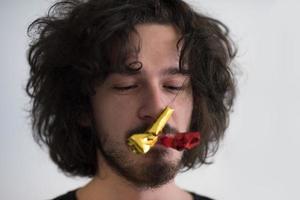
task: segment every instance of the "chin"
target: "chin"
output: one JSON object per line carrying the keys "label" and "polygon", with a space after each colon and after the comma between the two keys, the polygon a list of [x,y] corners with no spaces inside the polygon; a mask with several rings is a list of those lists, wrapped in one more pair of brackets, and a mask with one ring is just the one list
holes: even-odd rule
{"label": "chin", "polygon": [[150,161],[153,162],[153,160],[160,162],[175,163],[176,163],[180,162],[183,154],[182,152],[171,148],[167,148],[159,144],[158,145],[154,145],[156,146],[152,148],[151,149],[147,154],[143,155],[139,155],[139,156],[143,156],[145,159]]}

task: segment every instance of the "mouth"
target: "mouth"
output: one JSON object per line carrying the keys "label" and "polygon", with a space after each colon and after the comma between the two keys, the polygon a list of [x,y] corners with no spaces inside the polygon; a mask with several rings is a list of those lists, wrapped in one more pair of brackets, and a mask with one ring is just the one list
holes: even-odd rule
{"label": "mouth", "polygon": [[175,110],[167,106],[161,113],[158,117],[148,129],[144,132],[138,132],[128,138],[128,144],[133,152],[136,153],[144,154],[148,152],[156,143],[159,138],[159,133],[162,132],[168,132],[172,129],[171,128],[167,123],[168,120],[171,116],[174,111]]}

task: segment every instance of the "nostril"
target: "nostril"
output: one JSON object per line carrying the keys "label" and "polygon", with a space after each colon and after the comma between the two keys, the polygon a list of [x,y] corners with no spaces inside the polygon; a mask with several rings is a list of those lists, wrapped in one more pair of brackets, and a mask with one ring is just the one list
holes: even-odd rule
{"label": "nostril", "polygon": [[143,114],[139,116],[139,118],[148,124],[152,124],[154,122],[155,118],[148,114],[144,114],[143,116]]}
{"label": "nostril", "polygon": [[145,106],[141,107],[138,111],[138,117],[142,120],[150,124],[152,124],[157,118],[163,110],[165,108],[159,108]]}
{"label": "nostril", "polygon": [[142,91],[141,90],[139,116],[139,117],[144,120],[150,120],[151,122],[156,119],[166,106],[167,106],[168,102],[161,90],[160,85],[155,81],[149,81],[144,87]]}

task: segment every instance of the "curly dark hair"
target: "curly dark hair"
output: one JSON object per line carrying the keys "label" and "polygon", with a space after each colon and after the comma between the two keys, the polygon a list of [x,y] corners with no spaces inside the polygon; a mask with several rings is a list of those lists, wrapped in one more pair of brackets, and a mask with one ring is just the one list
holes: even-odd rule
{"label": "curly dark hair", "polygon": [[183,65],[188,66],[188,73],[190,74],[194,101],[191,125],[190,130],[201,132],[202,139],[199,147],[184,152],[182,163],[182,169],[188,169],[210,163],[209,158],[215,154],[226,129],[228,125],[229,117],[236,91],[234,74],[232,68],[232,61],[236,54],[236,49],[232,41],[229,37],[229,30],[224,24],[217,20],[196,12],[187,4],[181,0],[68,0],[55,3],[49,10],[46,16],[37,19],[28,26],[28,34],[31,40],[27,58],[30,66],[30,76],[25,90],[31,99],[32,106],[30,112],[32,120],[33,135],[38,144],[44,144],[48,147],[51,158],[66,174],[93,177],[97,172],[97,142],[90,128],[82,126],[81,118],[91,112],[90,98],[95,94],[94,88],[96,84],[101,84],[110,73],[126,69],[126,61],[130,48],[129,34],[134,32],[137,24],[149,23],[170,24],[179,30],[181,39],[177,42],[182,44],[179,64],[181,70]]}

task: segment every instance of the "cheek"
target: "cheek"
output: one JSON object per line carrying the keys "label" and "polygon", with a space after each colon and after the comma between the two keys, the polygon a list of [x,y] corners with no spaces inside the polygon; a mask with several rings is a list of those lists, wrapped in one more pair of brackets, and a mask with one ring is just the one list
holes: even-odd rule
{"label": "cheek", "polygon": [[185,109],[183,111],[183,116],[182,114],[183,119],[185,122],[185,128],[188,129],[190,125],[192,114],[193,106],[192,102],[189,102]]}
{"label": "cheek", "polygon": [[177,103],[175,109],[175,111],[177,115],[176,120],[176,124],[178,125],[179,131],[181,131],[183,132],[188,130],[190,125],[192,115],[193,105],[193,100],[192,96],[186,96],[186,98],[181,98]]}
{"label": "cheek", "polygon": [[130,121],[131,119],[135,119],[133,115],[135,110],[132,104],[135,102],[129,101],[120,101],[119,99],[115,98],[111,97],[113,98],[102,98],[101,100],[96,98],[93,99],[93,105],[94,115],[96,123],[97,129],[103,131],[107,134],[114,135],[118,135],[123,134],[128,131],[128,130],[132,125]]}

